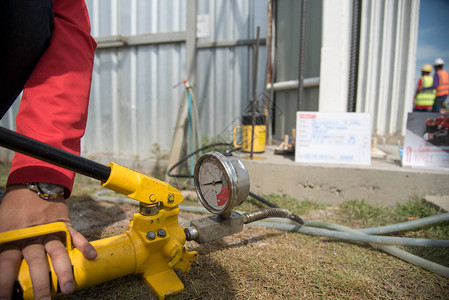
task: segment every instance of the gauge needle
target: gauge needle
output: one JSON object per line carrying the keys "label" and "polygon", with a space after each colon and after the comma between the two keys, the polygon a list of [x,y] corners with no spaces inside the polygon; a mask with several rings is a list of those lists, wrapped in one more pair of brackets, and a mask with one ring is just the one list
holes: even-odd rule
{"label": "gauge needle", "polygon": [[214,185],[219,183],[223,183],[222,182],[221,180],[217,181],[213,181],[208,183],[203,183],[203,185]]}

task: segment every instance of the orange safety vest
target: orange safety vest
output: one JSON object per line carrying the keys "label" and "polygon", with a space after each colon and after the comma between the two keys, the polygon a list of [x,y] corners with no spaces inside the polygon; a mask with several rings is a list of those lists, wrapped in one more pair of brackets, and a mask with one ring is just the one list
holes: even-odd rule
{"label": "orange safety vest", "polygon": [[436,89],[436,97],[447,95],[449,94],[449,75],[446,71],[442,70],[438,70],[439,81],[439,85],[438,86]]}

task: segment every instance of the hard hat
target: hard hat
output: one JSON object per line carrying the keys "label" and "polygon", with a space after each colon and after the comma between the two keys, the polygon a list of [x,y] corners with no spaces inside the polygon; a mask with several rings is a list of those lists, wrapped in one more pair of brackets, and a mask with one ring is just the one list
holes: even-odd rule
{"label": "hard hat", "polygon": [[432,70],[432,66],[430,64],[426,64],[422,66],[421,71],[425,72],[429,72],[429,74]]}
{"label": "hard hat", "polygon": [[434,63],[434,66],[444,65],[444,63],[443,59],[439,58],[437,58]]}

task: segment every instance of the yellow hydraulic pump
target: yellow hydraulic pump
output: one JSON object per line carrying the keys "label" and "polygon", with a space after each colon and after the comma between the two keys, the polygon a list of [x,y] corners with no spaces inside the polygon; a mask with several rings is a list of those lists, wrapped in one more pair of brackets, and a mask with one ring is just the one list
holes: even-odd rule
{"label": "yellow hydraulic pump", "polygon": [[[249,175],[241,160],[230,153],[211,152],[203,155],[198,161],[195,167],[195,188],[202,204],[215,215],[191,222],[191,226],[184,229],[178,225],[179,204],[183,201],[181,193],[170,185],[158,180],[113,163],[107,166],[50,146],[0,127],[0,146],[13,150],[99,180],[104,187],[139,201],[141,210],[134,215],[126,232],[120,235],[91,242],[97,252],[96,260],[86,260],[78,249],[72,249],[71,240],[68,229],[64,223],[55,223],[0,233],[0,244],[61,231],[65,232],[67,249],[73,268],[75,288],[80,289],[131,274],[140,274],[160,299],[182,292],[185,287],[173,270],[178,269],[185,273],[189,271],[191,265],[198,255],[197,251],[187,251],[184,245],[187,239],[205,243],[241,231],[244,223],[258,219],[256,217],[241,215],[231,209],[241,204],[249,194]],[[33,290],[27,263],[22,259],[18,276],[20,291],[25,299],[33,299]],[[57,278],[50,260],[48,258],[52,295],[57,295],[60,291]],[[267,216],[257,212],[255,216]]]}
{"label": "yellow hydraulic pump", "polygon": [[[125,195],[140,202],[140,212],[135,214],[126,232],[120,235],[91,242],[97,252],[97,257],[93,260],[86,260],[78,249],[72,249],[70,236],[65,223],[55,223],[0,233],[0,244],[35,236],[62,231],[66,234],[67,249],[72,263],[76,290],[131,274],[140,274],[160,299],[183,291],[184,286],[173,269],[178,269],[185,273],[189,271],[191,265],[198,255],[196,251],[187,251],[184,246],[186,238],[183,228],[178,225],[178,219],[179,205],[183,200],[181,193],[170,185],[166,183],[113,163],[109,163],[110,173],[108,180],[102,183],[103,187]],[[18,280],[25,299],[33,299],[33,291],[27,263],[23,260],[20,266]],[[51,278],[52,295],[56,295],[60,292],[56,275],[49,259]]]}

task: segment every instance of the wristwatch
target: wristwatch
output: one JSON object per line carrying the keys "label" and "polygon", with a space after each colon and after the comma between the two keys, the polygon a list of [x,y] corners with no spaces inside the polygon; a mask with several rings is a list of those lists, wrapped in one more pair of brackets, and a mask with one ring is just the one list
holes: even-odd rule
{"label": "wristwatch", "polygon": [[35,192],[42,198],[46,200],[51,200],[63,195],[64,195],[64,187],[60,185],[56,184],[41,182],[32,182],[30,183],[26,183],[27,187],[31,190]]}

